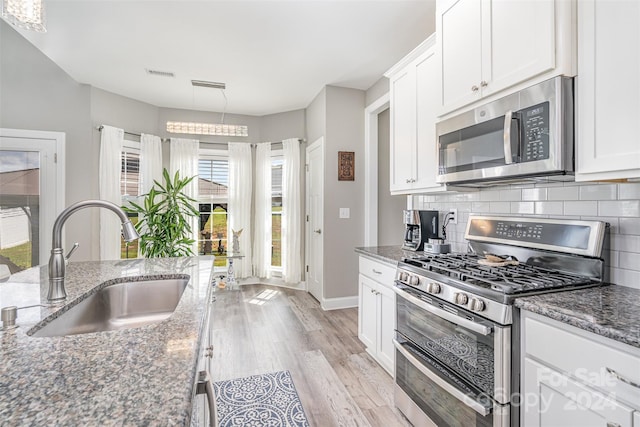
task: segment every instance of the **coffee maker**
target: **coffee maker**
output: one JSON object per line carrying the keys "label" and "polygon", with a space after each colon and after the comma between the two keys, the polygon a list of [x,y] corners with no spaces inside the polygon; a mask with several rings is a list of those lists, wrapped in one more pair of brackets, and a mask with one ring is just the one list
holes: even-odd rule
{"label": "coffee maker", "polygon": [[414,251],[422,251],[425,243],[430,239],[438,239],[438,228],[439,222],[438,215],[438,211],[412,210],[403,210],[403,222],[405,225],[405,231],[404,242],[402,246],[403,249]]}

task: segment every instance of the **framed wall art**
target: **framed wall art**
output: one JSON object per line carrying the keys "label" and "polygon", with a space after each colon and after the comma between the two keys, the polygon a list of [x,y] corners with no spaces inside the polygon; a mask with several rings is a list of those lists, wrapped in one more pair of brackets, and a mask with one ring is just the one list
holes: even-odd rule
{"label": "framed wall art", "polygon": [[338,154],[338,181],[355,181],[355,152],[339,151]]}

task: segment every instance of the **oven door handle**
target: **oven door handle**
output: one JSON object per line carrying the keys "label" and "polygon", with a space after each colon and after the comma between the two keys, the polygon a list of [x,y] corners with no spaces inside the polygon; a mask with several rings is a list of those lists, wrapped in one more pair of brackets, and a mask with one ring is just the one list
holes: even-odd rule
{"label": "oven door handle", "polygon": [[488,407],[477,401],[442,379],[442,378],[423,365],[412,353],[407,350],[395,339],[393,341],[395,347],[414,367],[448,393],[482,416],[486,416],[491,413],[492,407]]}
{"label": "oven door handle", "polygon": [[456,315],[447,311],[431,305],[425,302],[394,285],[394,291],[400,296],[421,308],[435,315],[460,326],[466,328],[487,337],[492,333],[493,328],[489,326],[474,322],[465,318]]}

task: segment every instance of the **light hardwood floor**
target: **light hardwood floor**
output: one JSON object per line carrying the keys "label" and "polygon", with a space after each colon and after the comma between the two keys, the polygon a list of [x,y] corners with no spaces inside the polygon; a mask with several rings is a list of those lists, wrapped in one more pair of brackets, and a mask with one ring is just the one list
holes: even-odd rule
{"label": "light hardwood floor", "polygon": [[393,378],[368,355],[357,336],[357,308],[323,311],[317,301],[307,292],[263,285],[243,285],[238,290],[218,292],[212,325],[215,365],[211,373],[214,381],[218,381],[283,370],[290,372],[311,426],[406,426],[410,425],[393,405]]}

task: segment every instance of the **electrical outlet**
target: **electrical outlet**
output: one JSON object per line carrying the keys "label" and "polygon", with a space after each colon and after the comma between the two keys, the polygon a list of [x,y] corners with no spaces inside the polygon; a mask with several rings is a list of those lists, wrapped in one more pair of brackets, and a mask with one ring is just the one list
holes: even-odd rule
{"label": "electrical outlet", "polygon": [[449,209],[449,211],[450,223],[457,224],[458,222],[457,209]]}

